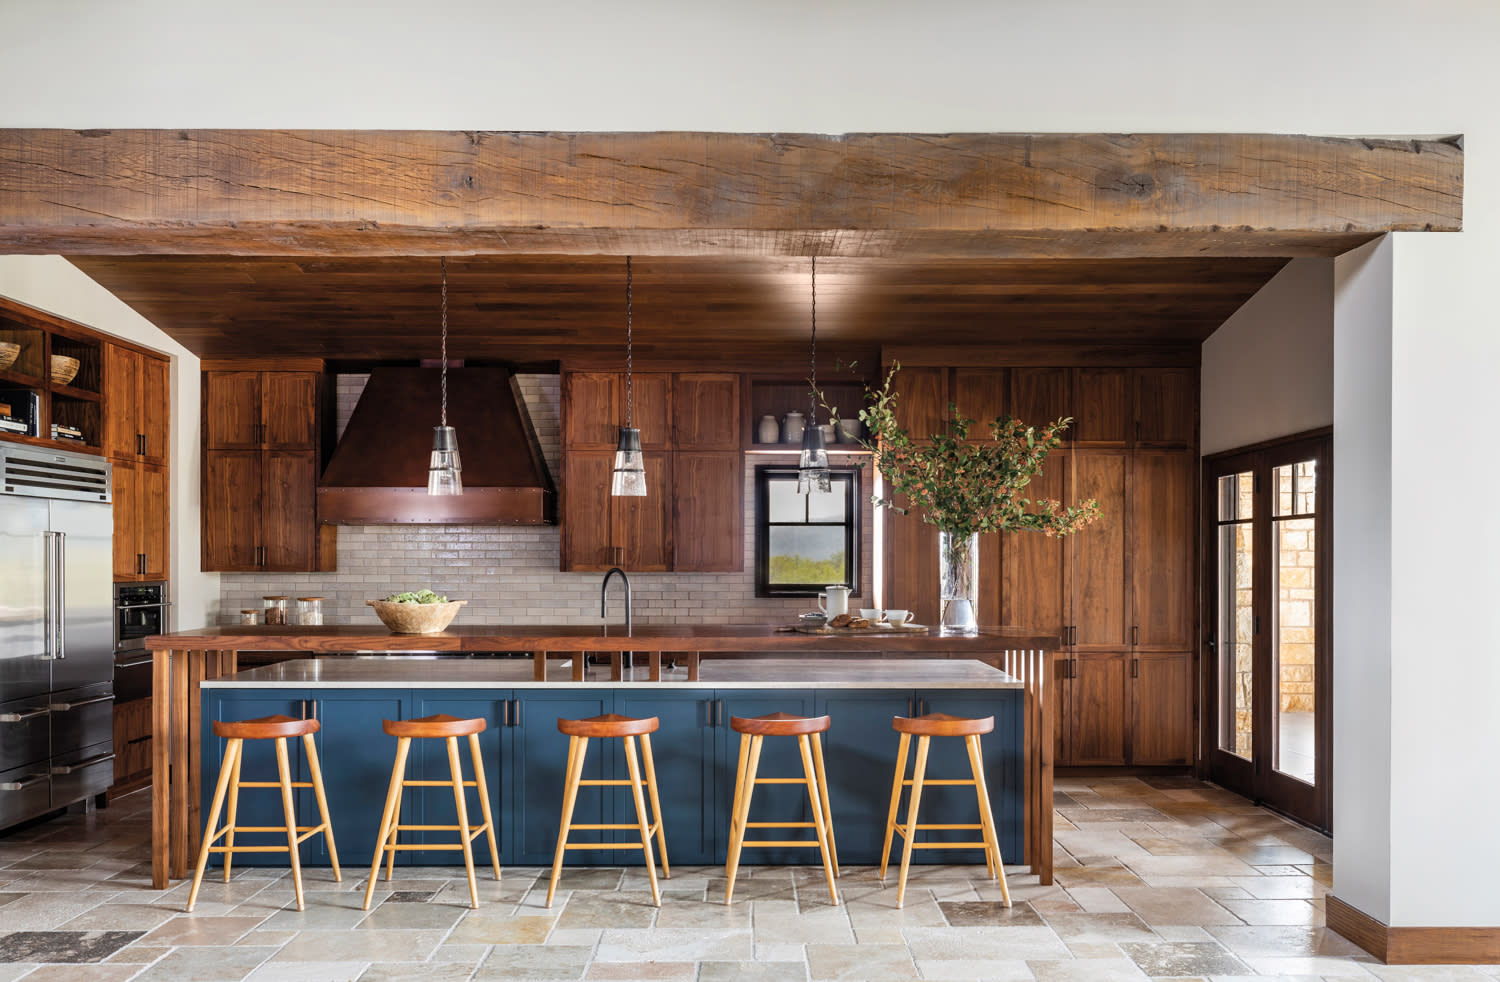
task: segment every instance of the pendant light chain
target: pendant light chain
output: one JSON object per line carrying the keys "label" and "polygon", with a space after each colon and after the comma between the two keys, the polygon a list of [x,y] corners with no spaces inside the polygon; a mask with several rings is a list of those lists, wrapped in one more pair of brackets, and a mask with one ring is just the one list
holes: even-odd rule
{"label": "pendant light chain", "polygon": [[809,395],[810,409],[808,425],[816,425],[816,394],[817,390],[816,381],[816,256],[812,256],[811,293],[811,332],[810,355],[810,391]]}
{"label": "pendant light chain", "polygon": [[441,406],[441,425],[447,426],[447,411],[448,395],[447,374],[448,362],[446,350],[447,334],[447,295],[446,272],[446,257],[441,257],[441,264]]}
{"label": "pendant light chain", "polygon": [[632,264],[631,257],[627,255],[627,361],[626,382],[627,396],[626,419],[625,427],[629,429],[632,425],[633,393],[633,323],[632,300]]}

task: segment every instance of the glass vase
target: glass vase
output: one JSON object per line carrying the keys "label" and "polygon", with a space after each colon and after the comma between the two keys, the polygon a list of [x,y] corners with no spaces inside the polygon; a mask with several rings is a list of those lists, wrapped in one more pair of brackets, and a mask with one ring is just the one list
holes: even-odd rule
{"label": "glass vase", "polygon": [[973,636],[978,634],[977,611],[979,555],[978,533],[963,535],[940,531],[939,540],[940,603],[940,634],[947,636]]}

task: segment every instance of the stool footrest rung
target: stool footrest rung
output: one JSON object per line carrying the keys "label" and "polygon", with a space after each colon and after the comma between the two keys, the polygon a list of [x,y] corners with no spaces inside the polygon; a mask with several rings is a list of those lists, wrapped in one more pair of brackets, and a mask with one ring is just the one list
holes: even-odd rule
{"label": "stool footrest rung", "polygon": [[745,840],[741,842],[741,847],[801,847],[820,848],[820,843],[815,840],[767,840],[757,841]]}
{"label": "stool footrest rung", "polygon": [[816,824],[812,822],[745,822],[745,828],[817,828]]}
{"label": "stool footrest rung", "polygon": [[233,847],[225,846],[210,847],[210,853],[249,852],[288,852],[290,848],[286,845],[270,846],[243,846],[237,845]]}
{"label": "stool footrest rung", "polygon": [[806,777],[797,777],[763,778],[757,777],[753,783],[758,784],[780,785],[793,784],[804,785],[808,783]]}
{"label": "stool footrest rung", "polygon": [[[277,781],[258,782],[246,781],[240,781],[239,788],[278,788],[282,787],[281,783]],[[313,788],[312,782],[299,781],[290,781],[289,786],[293,788]]]}
{"label": "stool footrest rung", "polygon": [[[236,833],[247,832],[269,833],[273,832],[285,834],[287,830],[286,825],[261,827],[243,826],[223,826],[214,837],[215,841],[220,836],[231,831]],[[324,826],[320,824],[319,826],[296,826],[296,831],[300,833],[308,833],[322,830]]]}
{"label": "stool footrest rung", "polygon": [[[573,823],[568,827],[572,830],[625,830],[638,831],[640,827],[638,823],[618,823],[606,824],[584,823]],[[648,826],[647,830],[648,834],[654,834],[659,826],[659,821]]]}
{"label": "stool footrest rung", "polygon": [[[977,782],[972,779],[924,779],[923,782],[924,787],[937,786],[975,786]],[[902,782],[903,786],[912,786],[915,782],[911,779],[907,779]]]}
{"label": "stool footrest rung", "polygon": [[579,850],[599,850],[606,849],[639,850],[645,847],[638,841],[633,843],[629,842],[611,843],[567,843],[564,849]]}
{"label": "stool footrest rung", "polygon": [[[450,780],[409,780],[403,779],[402,783],[402,787],[454,787],[454,782]],[[472,788],[477,786],[474,780],[460,782],[461,786],[468,788]]]}
{"label": "stool footrest rung", "polygon": [[[400,825],[395,827],[395,832],[408,831],[439,831],[462,832],[461,826],[453,825]],[[477,826],[470,826],[470,839],[474,838],[478,834],[488,829],[488,823]]]}
{"label": "stool footrest rung", "polygon": [[[633,782],[628,779],[593,779],[589,780],[581,780],[577,783],[580,787],[585,786],[596,786],[627,787],[632,786]],[[643,779],[641,783],[643,789],[649,788],[652,783]]]}

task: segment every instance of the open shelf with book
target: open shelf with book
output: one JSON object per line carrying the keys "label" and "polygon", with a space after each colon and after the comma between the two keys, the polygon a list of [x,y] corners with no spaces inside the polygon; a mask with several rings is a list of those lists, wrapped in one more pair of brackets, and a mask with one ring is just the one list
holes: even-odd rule
{"label": "open shelf with book", "polygon": [[84,327],[0,297],[0,439],[87,453],[101,453],[103,395],[102,390],[103,339]]}

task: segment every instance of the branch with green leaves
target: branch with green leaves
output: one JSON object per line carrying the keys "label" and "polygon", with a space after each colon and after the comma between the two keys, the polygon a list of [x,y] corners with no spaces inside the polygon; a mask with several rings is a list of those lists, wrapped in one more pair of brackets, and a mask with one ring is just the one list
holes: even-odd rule
{"label": "branch with green leaves", "polygon": [[[988,440],[969,436],[977,424],[951,402],[945,431],[917,439],[898,421],[898,394],[892,386],[901,366],[894,363],[879,388],[866,387],[866,404],[857,415],[867,431],[859,443],[871,452],[874,465],[887,482],[889,495],[871,497],[875,504],[904,514],[915,508],[924,520],[942,531],[962,536],[1001,531],[1033,531],[1052,537],[1075,533],[1097,519],[1101,512],[1094,498],[1069,507],[1054,499],[1029,497],[1026,490],[1051,451],[1062,445],[1061,434],[1073,420],[1066,417],[1038,428],[1009,416],[999,416],[988,424]],[[836,424],[840,413],[817,391],[817,399]],[[902,508],[895,503],[901,497],[909,503]]]}

